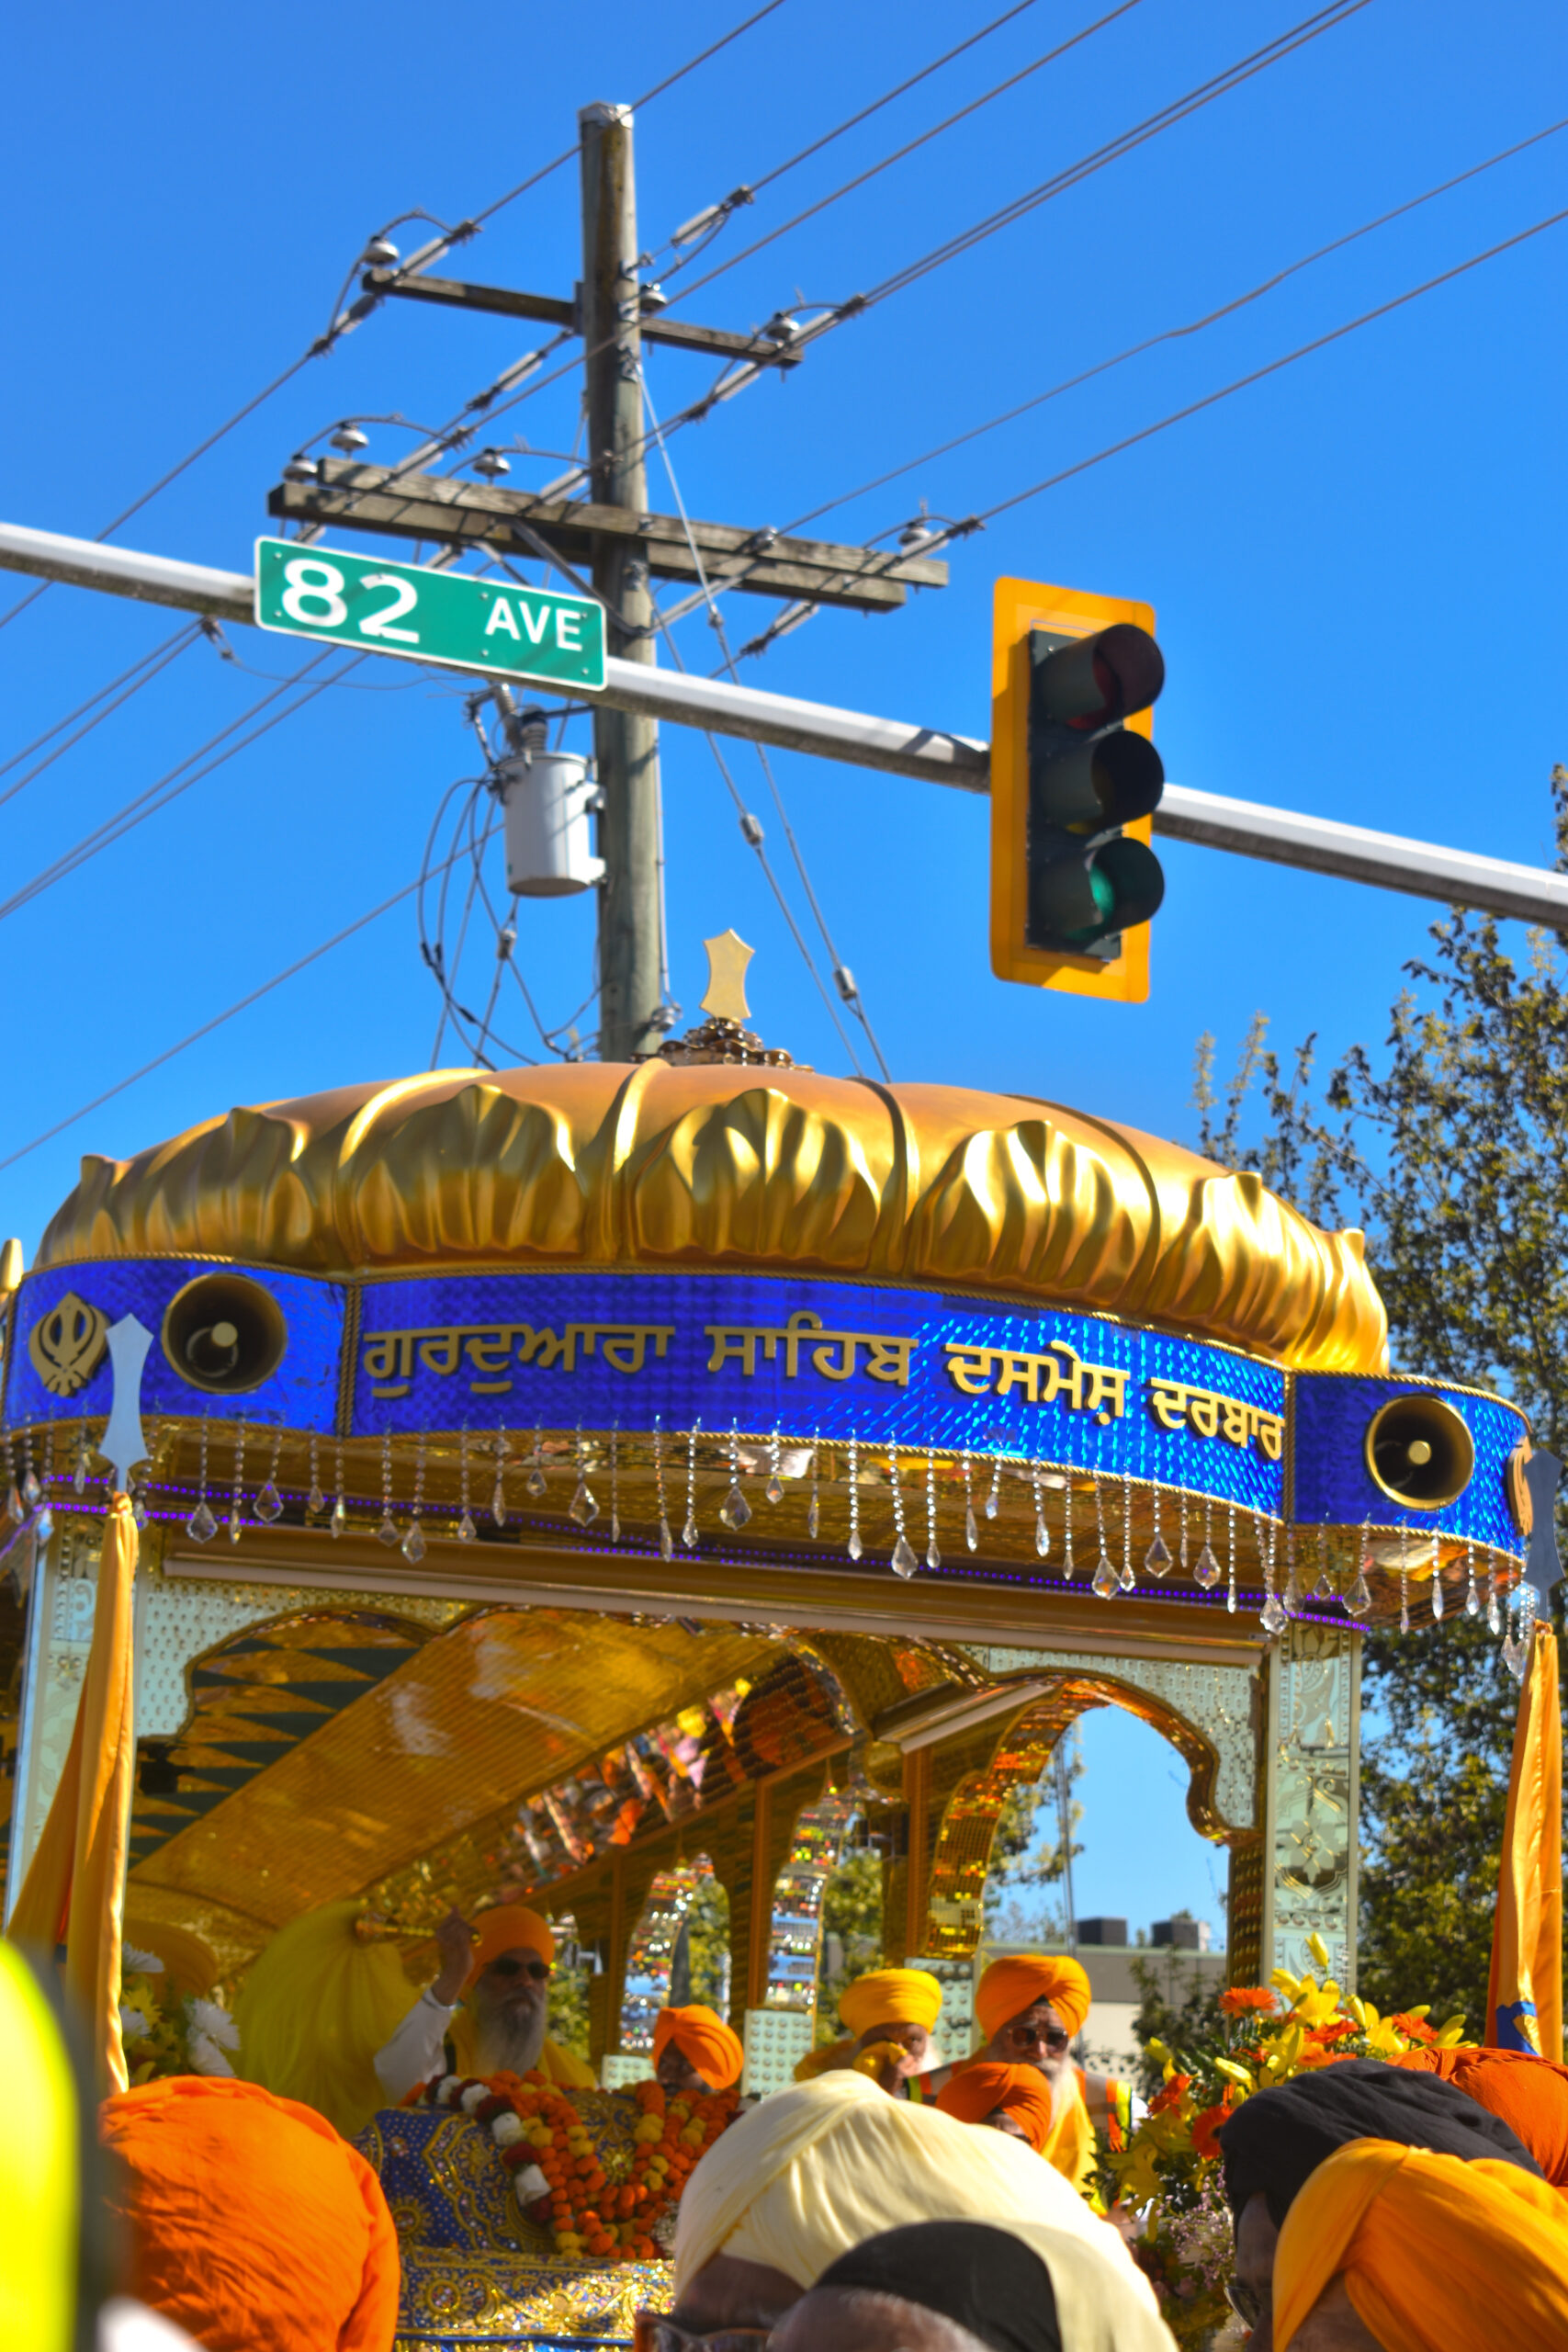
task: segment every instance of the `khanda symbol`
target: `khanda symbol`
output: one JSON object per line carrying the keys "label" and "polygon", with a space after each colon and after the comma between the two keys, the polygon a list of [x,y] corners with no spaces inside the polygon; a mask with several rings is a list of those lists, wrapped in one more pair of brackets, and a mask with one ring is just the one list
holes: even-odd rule
{"label": "khanda symbol", "polygon": [[28,1355],[44,1386],[54,1395],[67,1397],[85,1385],[103,1358],[107,1346],[107,1322],[105,1313],[69,1292],[55,1307],[34,1325],[28,1340]]}

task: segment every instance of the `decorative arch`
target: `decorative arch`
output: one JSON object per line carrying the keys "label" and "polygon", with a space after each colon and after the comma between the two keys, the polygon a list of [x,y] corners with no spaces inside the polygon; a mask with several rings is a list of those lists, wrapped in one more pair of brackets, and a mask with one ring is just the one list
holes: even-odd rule
{"label": "decorative arch", "polygon": [[934,1820],[925,1905],[924,1951],[932,1957],[965,1958],[976,1951],[983,1929],[984,1891],[998,1823],[1010,1791],[1038,1780],[1063,1734],[1083,1714],[1099,1706],[1116,1705],[1151,1724],[1189,1765],[1188,1814],[1199,1835],[1234,1848],[1257,1843],[1256,1774],[1258,1724],[1254,1678],[1241,1669],[1177,1667],[1134,1659],[1011,1652],[1008,1668],[1065,1668],[1049,1690],[1021,1705],[977,1759],[973,1738],[932,1758],[931,1797]]}

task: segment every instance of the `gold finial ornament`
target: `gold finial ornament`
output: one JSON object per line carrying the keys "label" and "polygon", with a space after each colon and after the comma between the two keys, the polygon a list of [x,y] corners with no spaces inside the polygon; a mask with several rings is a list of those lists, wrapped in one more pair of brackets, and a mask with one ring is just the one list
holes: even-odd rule
{"label": "gold finial ornament", "polygon": [[25,1260],[21,1241],[15,1238],[6,1239],[0,1250],[0,1300],[7,1297],[19,1288],[25,1271]]}
{"label": "gold finial ornament", "polygon": [[709,964],[708,988],[701,1001],[701,1009],[717,1019],[741,1023],[750,1018],[750,1011],[745,992],[745,973],[755,951],[731,928],[703,942]]}

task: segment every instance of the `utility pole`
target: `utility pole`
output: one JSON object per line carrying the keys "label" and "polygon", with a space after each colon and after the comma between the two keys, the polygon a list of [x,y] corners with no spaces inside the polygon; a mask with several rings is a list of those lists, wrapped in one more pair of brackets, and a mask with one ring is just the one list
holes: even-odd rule
{"label": "utility pole", "polygon": [[[633,123],[630,108],[599,102],[580,112],[583,255],[580,321],[586,356],[586,421],[592,495],[595,503],[643,515],[648,510],[642,412]],[[658,723],[648,716],[595,705],[593,725],[597,781],[602,798],[598,844],[607,870],[599,893],[600,1058],[623,1062],[655,1052],[660,1042]],[[647,558],[632,545],[604,541],[595,552],[592,582],[606,608],[609,649],[632,663],[653,664],[652,603]]]}

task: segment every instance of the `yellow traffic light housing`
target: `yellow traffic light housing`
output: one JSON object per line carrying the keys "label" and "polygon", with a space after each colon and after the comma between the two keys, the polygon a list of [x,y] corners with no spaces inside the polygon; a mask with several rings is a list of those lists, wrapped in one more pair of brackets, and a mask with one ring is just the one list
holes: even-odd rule
{"label": "yellow traffic light housing", "polygon": [[991,962],[998,978],[1125,1002],[1147,1001],[1149,922],[1163,896],[1163,877],[1148,840],[1164,778],[1148,710],[1163,684],[1164,662],[1153,637],[1154,611],[1145,603],[1014,580],[1000,580],[995,587],[993,646]]}

